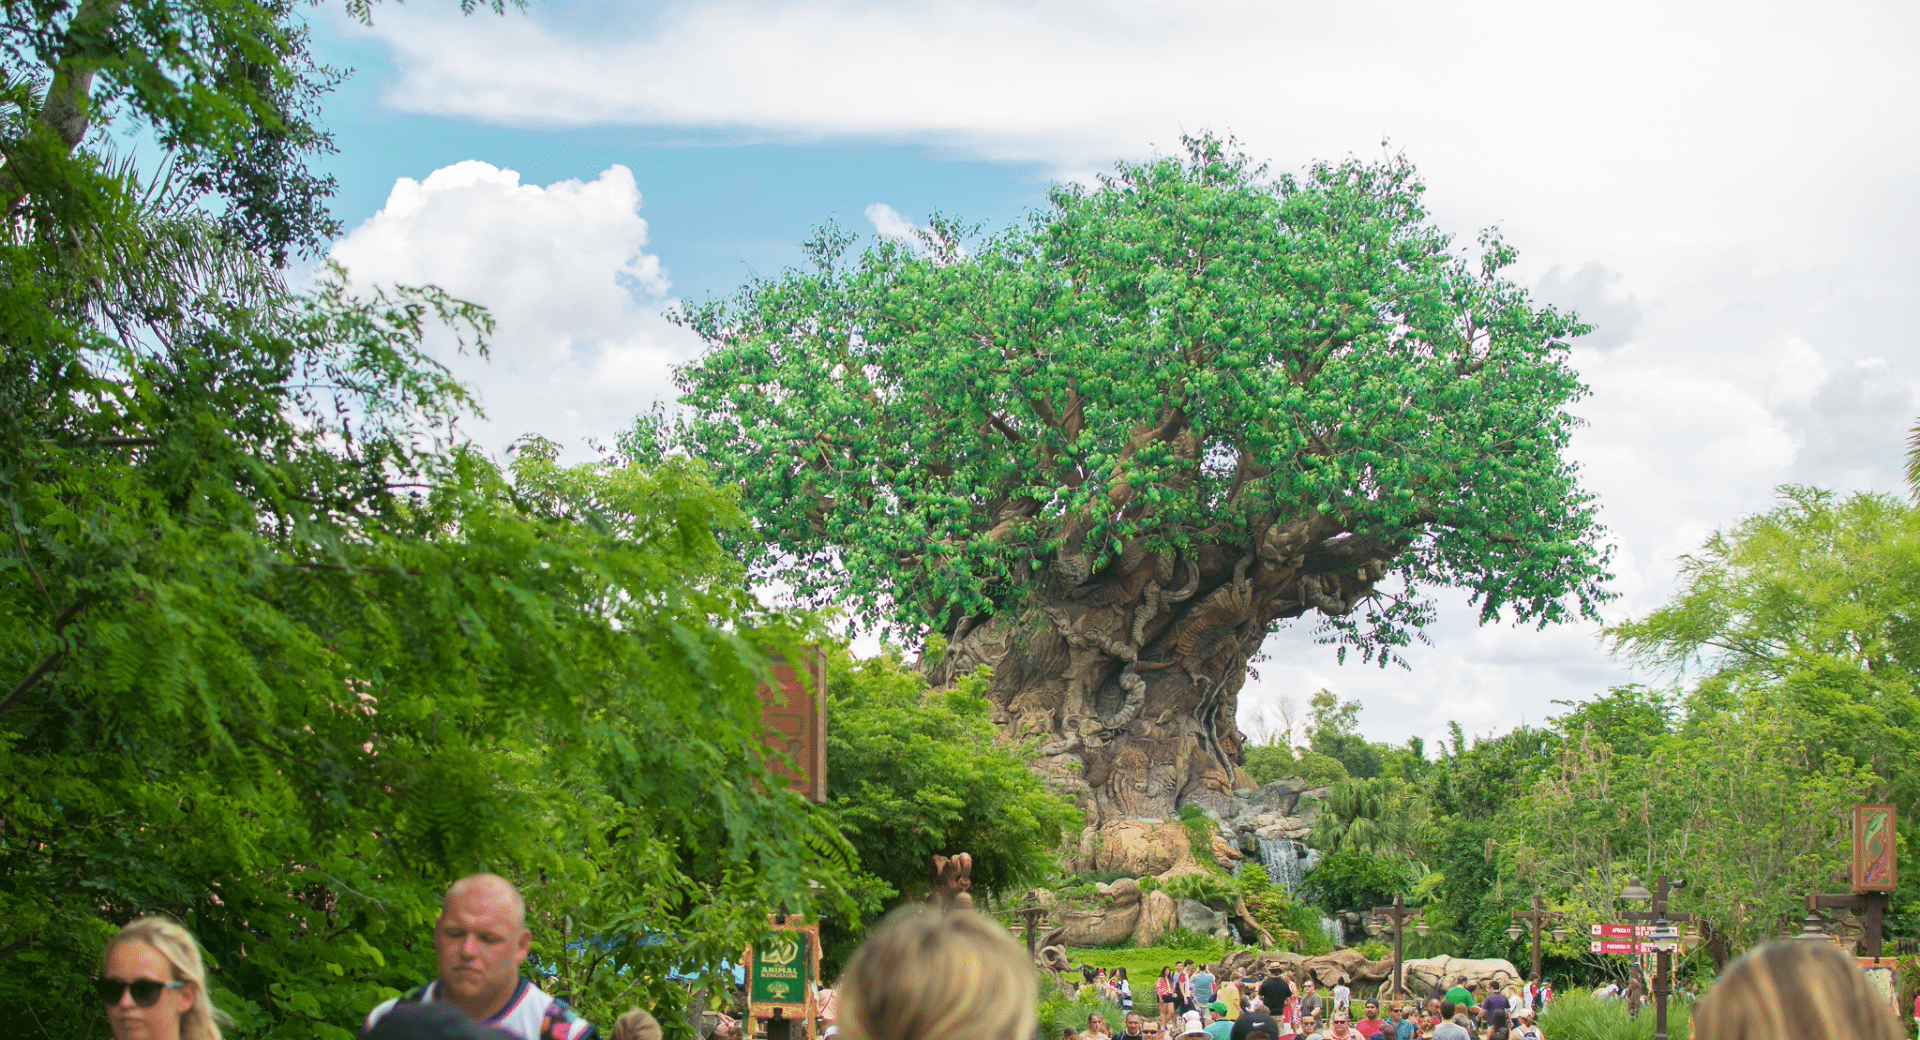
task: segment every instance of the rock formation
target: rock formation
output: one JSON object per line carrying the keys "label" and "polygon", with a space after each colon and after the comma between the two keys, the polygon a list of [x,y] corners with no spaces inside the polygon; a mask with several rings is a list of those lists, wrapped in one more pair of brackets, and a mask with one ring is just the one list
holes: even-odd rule
{"label": "rock formation", "polygon": [[1439,995],[1462,980],[1469,986],[1503,987],[1521,984],[1522,975],[1514,965],[1503,959],[1463,959],[1441,956],[1404,962],[1404,976],[1407,989],[1421,995]]}
{"label": "rock formation", "polygon": [[[1232,871],[1236,861],[1247,856],[1265,864],[1276,882],[1291,886],[1305,870],[1303,841],[1310,831],[1327,788],[1307,786],[1303,780],[1288,777],[1257,788],[1243,788],[1223,796],[1193,800],[1220,831],[1213,841],[1213,865]],[[1186,827],[1175,819],[1117,819],[1099,827],[1089,826],[1083,833],[1074,870],[1124,870],[1137,875],[1167,877],[1207,869],[1205,864],[1195,863]],[[1294,863],[1281,862],[1290,855]]]}

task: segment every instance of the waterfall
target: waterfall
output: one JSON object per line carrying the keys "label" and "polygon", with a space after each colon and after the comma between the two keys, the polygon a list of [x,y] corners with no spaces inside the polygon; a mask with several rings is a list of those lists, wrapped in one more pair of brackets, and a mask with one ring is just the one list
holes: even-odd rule
{"label": "waterfall", "polygon": [[1346,925],[1344,919],[1322,916],[1321,925],[1323,931],[1331,940],[1336,948],[1342,948],[1346,947],[1345,934]]}
{"label": "waterfall", "polygon": [[1278,884],[1282,884],[1290,897],[1295,893],[1303,876],[1318,860],[1318,853],[1291,839],[1273,839],[1257,837],[1259,858],[1272,880]]}

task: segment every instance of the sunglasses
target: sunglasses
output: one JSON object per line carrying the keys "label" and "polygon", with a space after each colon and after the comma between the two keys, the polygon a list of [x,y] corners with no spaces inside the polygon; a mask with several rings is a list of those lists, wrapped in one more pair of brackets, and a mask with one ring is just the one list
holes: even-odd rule
{"label": "sunglasses", "polygon": [[108,1005],[117,1005],[125,993],[130,992],[136,1005],[143,1008],[153,1007],[163,991],[184,988],[186,983],[179,981],[162,982],[143,979],[129,982],[108,978],[95,979],[96,992],[102,1002]]}

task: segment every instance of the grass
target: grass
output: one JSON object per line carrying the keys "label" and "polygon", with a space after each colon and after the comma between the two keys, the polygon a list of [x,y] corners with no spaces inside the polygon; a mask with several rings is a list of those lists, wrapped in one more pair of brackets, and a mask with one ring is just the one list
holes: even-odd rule
{"label": "grass", "polygon": [[1153,983],[1162,968],[1175,965],[1191,958],[1196,964],[1214,962],[1224,958],[1226,951],[1225,943],[1216,942],[1209,945],[1197,945],[1178,948],[1153,947],[1128,949],[1075,949],[1067,952],[1076,962],[1107,968],[1124,967],[1127,971],[1137,1007],[1141,1005],[1143,992],[1147,1006],[1153,1003]]}
{"label": "grass", "polygon": [[[1595,1000],[1589,992],[1573,991],[1558,995],[1541,1016],[1538,1023],[1541,1034],[1554,1040],[1650,1040],[1654,1036],[1656,1017],[1651,1001],[1635,1016],[1630,1017],[1624,1000]],[[1670,997],[1668,1004],[1668,1036],[1685,1037],[1689,1035],[1689,1006],[1684,1002]]]}

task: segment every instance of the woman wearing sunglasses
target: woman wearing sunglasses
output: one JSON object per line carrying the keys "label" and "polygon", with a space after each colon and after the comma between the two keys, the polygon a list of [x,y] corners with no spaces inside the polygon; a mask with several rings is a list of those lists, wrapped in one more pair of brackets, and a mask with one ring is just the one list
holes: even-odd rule
{"label": "woman wearing sunglasses", "polygon": [[199,945],[188,931],[173,921],[157,917],[145,917],[128,924],[109,944],[103,958],[103,972],[95,984],[116,1040],[221,1040],[220,1023],[231,1019],[212,1007],[205,983],[206,974]]}

